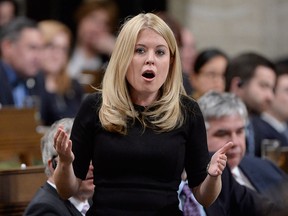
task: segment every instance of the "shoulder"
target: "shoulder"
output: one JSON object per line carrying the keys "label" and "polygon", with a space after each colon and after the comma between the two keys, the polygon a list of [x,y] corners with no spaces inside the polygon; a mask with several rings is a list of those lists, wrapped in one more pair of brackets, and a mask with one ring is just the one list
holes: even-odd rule
{"label": "shoulder", "polygon": [[181,106],[185,109],[186,109],[190,111],[194,111],[194,110],[199,108],[197,101],[192,98],[192,97],[186,95],[182,95],[180,96],[180,100]]}
{"label": "shoulder", "polygon": [[185,95],[181,95],[180,99],[180,103],[181,105],[182,111],[186,117],[194,117],[198,118],[200,115],[202,119],[202,113],[198,104],[196,100],[195,100],[191,97]]}
{"label": "shoulder", "polygon": [[40,188],[29,204],[25,210],[24,216],[25,215],[43,215],[51,213],[51,214],[58,215],[67,215],[68,211],[64,203],[57,194],[57,192],[54,193],[52,189],[47,187],[47,185],[44,185],[46,186]]}
{"label": "shoulder", "polygon": [[102,93],[98,92],[94,92],[96,93],[92,93],[85,96],[83,100],[83,106],[89,106],[94,108],[95,107],[100,107],[100,106],[102,103]]}
{"label": "shoulder", "polygon": [[[269,173],[269,175],[274,175],[270,172],[274,171],[280,173],[282,173],[282,170],[271,161],[267,159],[264,159],[257,157],[246,155],[245,155],[241,161],[239,166],[247,171],[248,170],[254,170],[258,172]],[[253,166],[250,165],[253,164]]]}

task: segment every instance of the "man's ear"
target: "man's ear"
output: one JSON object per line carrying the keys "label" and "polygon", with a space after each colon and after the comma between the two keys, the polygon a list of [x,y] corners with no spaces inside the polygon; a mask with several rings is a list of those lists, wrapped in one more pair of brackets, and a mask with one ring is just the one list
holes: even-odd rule
{"label": "man's ear", "polygon": [[244,84],[243,80],[239,77],[236,77],[232,78],[230,87],[230,91],[234,93],[236,93],[242,88]]}
{"label": "man's ear", "polygon": [[48,166],[51,173],[54,173],[54,171],[56,167],[54,169],[53,160],[51,159],[49,160],[48,161]]}

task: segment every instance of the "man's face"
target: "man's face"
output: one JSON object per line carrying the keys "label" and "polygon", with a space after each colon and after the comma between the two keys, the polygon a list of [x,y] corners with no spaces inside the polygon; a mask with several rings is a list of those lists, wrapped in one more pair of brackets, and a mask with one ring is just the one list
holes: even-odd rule
{"label": "man's face", "polygon": [[38,72],[39,69],[43,46],[43,39],[41,33],[36,29],[32,28],[24,29],[17,40],[13,42],[10,42],[9,49],[8,62],[17,72],[21,76],[25,78],[35,76]]}
{"label": "man's face", "polygon": [[247,84],[243,85],[242,90],[242,92],[240,96],[246,105],[249,111],[260,113],[266,110],[269,106],[274,97],[274,92],[273,94],[274,86],[275,86],[276,76],[273,70],[267,67],[262,66],[258,66],[255,71],[255,75],[254,76]]}
{"label": "man's face", "polygon": [[86,179],[82,181],[81,186],[80,184],[79,192],[78,196],[83,196],[87,198],[88,197],[92,197],[94,192],[94,189],[95,185],[93,183],[93,172],[94,168],[91,162],[89,168],[89,169],[86,176]]}
{"label": "man's face", "polygon": [[287,122],[288,118],[288,108],[287,110],[288,104],[288,74],[282,74],[284,75],[280,75],[278,78],[277,84],[275,88],[275,95],[274,99],[271,104],[271,106],[268,111],[268,112],[273,114],[278,120],[283,122]]}
{"label": "man's face", "polygon": [[232,116],[227,116],[217,119],[212,119],[208,121],[207,134],[208,148],[210,152],[215,152],[228,142],[231,141],[235,144],[233,146],[227,153],[228,164],[231,169],[238,165],[241,161],[244,155],[246,150],[245,135],[245,120],[241,116],[237,115],[230,115]]}

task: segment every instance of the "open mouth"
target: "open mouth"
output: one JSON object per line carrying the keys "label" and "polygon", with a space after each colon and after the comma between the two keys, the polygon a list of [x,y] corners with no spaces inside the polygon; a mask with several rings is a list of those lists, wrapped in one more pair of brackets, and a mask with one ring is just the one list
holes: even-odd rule
{"label": "open mouth", "polygon": [[142,75],[143,77],[147,79],[151,79],[155,77],[155,75],[153,71],[145,71]]}

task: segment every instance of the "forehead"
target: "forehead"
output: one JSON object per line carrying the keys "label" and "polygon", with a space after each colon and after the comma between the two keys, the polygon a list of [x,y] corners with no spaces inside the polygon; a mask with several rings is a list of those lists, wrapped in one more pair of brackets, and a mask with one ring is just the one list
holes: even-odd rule
{"label": "forehead", "polygon": [[209,125],[208,130],[214,131],[221,130],[236,130],[245,126],[245,119],[238,114],[234,114],[234,115],[225,116],[220,118],[216,118],[208,120]]}
{"label": "forehead", "polygon": [[20,34],[19,40],[24,40],[22,39],[30,40],[28,39],[34,40],[34,38],[39,38],[39,39],[41,38],[42,40],[42,35],[40,31],[41,30],[39,30],[36,28],[26,28],[22,30]]}
{"label": "forehead", "polygon": [[168,45],[165,39],[158,33],[154,30],[149,28],[145,28],[140,31],[137,38],[137,44],[154,44],[166,46],[168,49]]}
{"label": "forehead", "polygon": [[255,70],[255,73],[253,78],[256,79],[261,80],[265,80],[270,82],[274,82],[276,78],[276,74],[275,71],[268,67],[267,67],[260,65],[261,66],[257,66]]}

